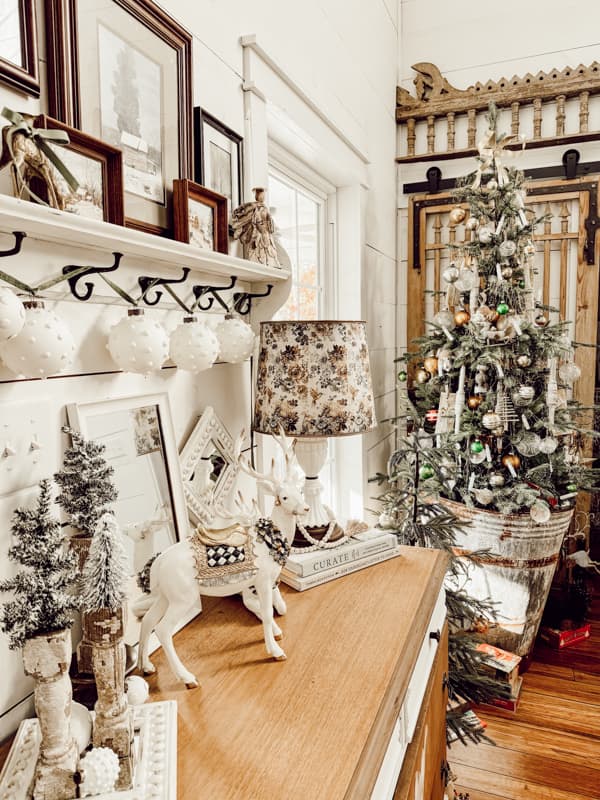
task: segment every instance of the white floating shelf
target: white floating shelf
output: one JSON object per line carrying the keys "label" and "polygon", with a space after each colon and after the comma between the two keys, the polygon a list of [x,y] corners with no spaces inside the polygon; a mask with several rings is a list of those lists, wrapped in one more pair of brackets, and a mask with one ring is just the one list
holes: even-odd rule
{"label": "white floating shelf", "polygon": [[189,267],[192,271],[228,277],[234,275],[240,280],[249,283],[272,283],[283,282],[289,278],[288,270],[262,266],[246,260],[212,251],[197,249],[185,243],[101,221],[86,218],[4,195],[0,195],[0,232],[24,231],[30,239],[101,251],[105,253],[120,252],[129,257],[147,260],[153,264],[174,267]]}

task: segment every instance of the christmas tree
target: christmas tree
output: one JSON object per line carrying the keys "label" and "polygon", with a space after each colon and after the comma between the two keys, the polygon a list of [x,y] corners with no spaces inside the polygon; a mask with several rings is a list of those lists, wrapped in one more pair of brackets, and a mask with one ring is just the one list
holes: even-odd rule
{"label": "christmas tree", "polygon": [[[539,221],[525,210],[522,173],[505,165],[505,147],[513,138],[497,134],[495,108],[491,105],[488,117],[489,127],[482,142],[476,171],[458,182],[455,198],[460,205],[450,212],[451,224],[466,224],[465,242],[451,244],[451,262],[442,274],[445,284],[442,308],[434,317],[429,332],[414,343],[416,349],[400,360],[407,364],[397,373],[405,405],[397,425],[406,431],[389,463],[388,474],[375,478],[387,487],[379,526],[394,530],[402,543],[443,549],[450,555],[446,592],[449,632],[449,732],[461,738],[486,738],[464,712],[474,705],[506,694],[502,687],[484,673],[476,648],[480,634],[494,618],[499,598],[475,597],[470,595],[469,567],[480,559],[493,564],[495,554],[460,549],[467,526],[461,509],[492,511],[499,519],[511,514],[530,521],[531,526],[546,524],[554,513],[571,511],[579,490],[594,490],[599,473],[580,460],[583,409],[571,398],[571,384],[579,375],[566,322],[556,321],[556,312],[535,300],[533,230]],[[414,380],[406,392],[409,376]]]}
{"label": "christmas tree", "polygon": [[104,459],[105,446],[100,443],[85,440],[82,435],[66,426],[62,431],[71,435],[72,444],[65,451],[62,470],[53,476],[61,491],[56,500],[69,516],[70,524],[86,536],[93,536],[98,527],[98,522],[119,495],[111,479],[114,470]]}
{"label": "christmas tree", "polygon": [[105,609],[115,612],[122,606],[126,593],[126,583],[128,575],[126,555],[122,542],[119,528],[113,515],[106,512],[100,520],[92,541],[87,559],[82,572],[82,607],[84,611],[89,612]]}
{"label": "christmas tree", "polygon": [[71,626],[79,603],[72,593],[77,575],[76,567],[77,557],[66,546],[59,521],[51,515],[52,500],[50,482],[46,480],[41,482],[37,505],[33,510],[20,508],[15,510],[12,529],[14,540],[8,552],[9,558],[25,567],[13,577],[0,583],[0,591],[13,592],[14,598],[4,603],[0,619],[0,627],[10,638],[10,649],[20,648],[27,639],[42,633],[55,632]]}
{"label": "christmas tree", "polygon": [[461,181],[454,196],[463,204],[450,212],[451,223],[464,223],[471,235],[466,242],[451,245],[453,262],[442,272],[446,287],[444,307],[433,317],[432,331],[418,340],[415,404],[426,430],[436,435],[436,442],[454,445],[441,467],[430,464],[430,489],[453,501],[506,514],[529,514],[534,523],[545,524],[553,512],[573,508],[578,490],[593,490],[599,474],[580,460],[582,421],[586,412],[571,397],[572,384],[581,374],[573,359],[574,344],[568,334],[568,322],[552,320],[557,310],[542,306],[535,298],[533,229],[539,221],[524,209],[523,173],[503,166],[504,147],[512,138],[496,134],[496,108],[490,107],[489,128],[481,145],[477,171]]}

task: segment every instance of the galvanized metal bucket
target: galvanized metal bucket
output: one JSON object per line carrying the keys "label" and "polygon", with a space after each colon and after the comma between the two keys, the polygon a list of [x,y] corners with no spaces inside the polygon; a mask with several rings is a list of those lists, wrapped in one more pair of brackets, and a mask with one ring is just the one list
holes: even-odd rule
{"label": "galvanized metal bucket", "polygon": [[473,556],[468,568],[469,579],[464,588],[472,596],[480,600],[489,599],[496,602],[497,618],[483,635],[490,643],[526,658],[531,652],[540,623],[557,563],[562,542],[571,522],[573,510],[554,512],[547,523],[537,525],[529,515],[504,515],[494,512],[468,508],[463,504],[440,498],[439,502],[458,518],[471,524],[457,536],[455,551],[458,555],[469,554],[479,550],[488,550],[493,556]]}

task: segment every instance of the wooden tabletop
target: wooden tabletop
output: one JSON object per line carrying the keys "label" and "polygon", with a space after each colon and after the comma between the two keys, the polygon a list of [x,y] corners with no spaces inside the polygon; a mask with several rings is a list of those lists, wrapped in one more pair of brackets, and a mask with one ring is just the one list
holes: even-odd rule
{"label": "wooden tabletop", "polygon": [[159,673],[150,678],[151,701],[174,699],[178,701],[178,800],[365,800],[370,794],[445,574],[446,556],[438,551],[402,547],[400,556],[300,593],[281,585],[288,604],[288,614],[279,619],[287,661],[275,663],[266,656],[260,622],[242,607],[240,598],[203,598],[203,613],[174,637],[179,656],[200,682],[200,688],[188,691],[172,676],[161,650],[151,657]]}

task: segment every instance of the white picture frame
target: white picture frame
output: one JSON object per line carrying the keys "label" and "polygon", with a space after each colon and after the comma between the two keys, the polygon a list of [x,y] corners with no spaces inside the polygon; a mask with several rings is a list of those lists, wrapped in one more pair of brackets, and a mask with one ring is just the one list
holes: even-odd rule
{"label": "white picture frame", "polygon": [[239,471],[239,466],[235,457],[235,445],[232,437],[212,407],[208,406],[204,411],[194,427],[180,454],[181,471],[185,498],[190,519],[196,524],[210,525],[218,513],[218,508],[233,487]]}

